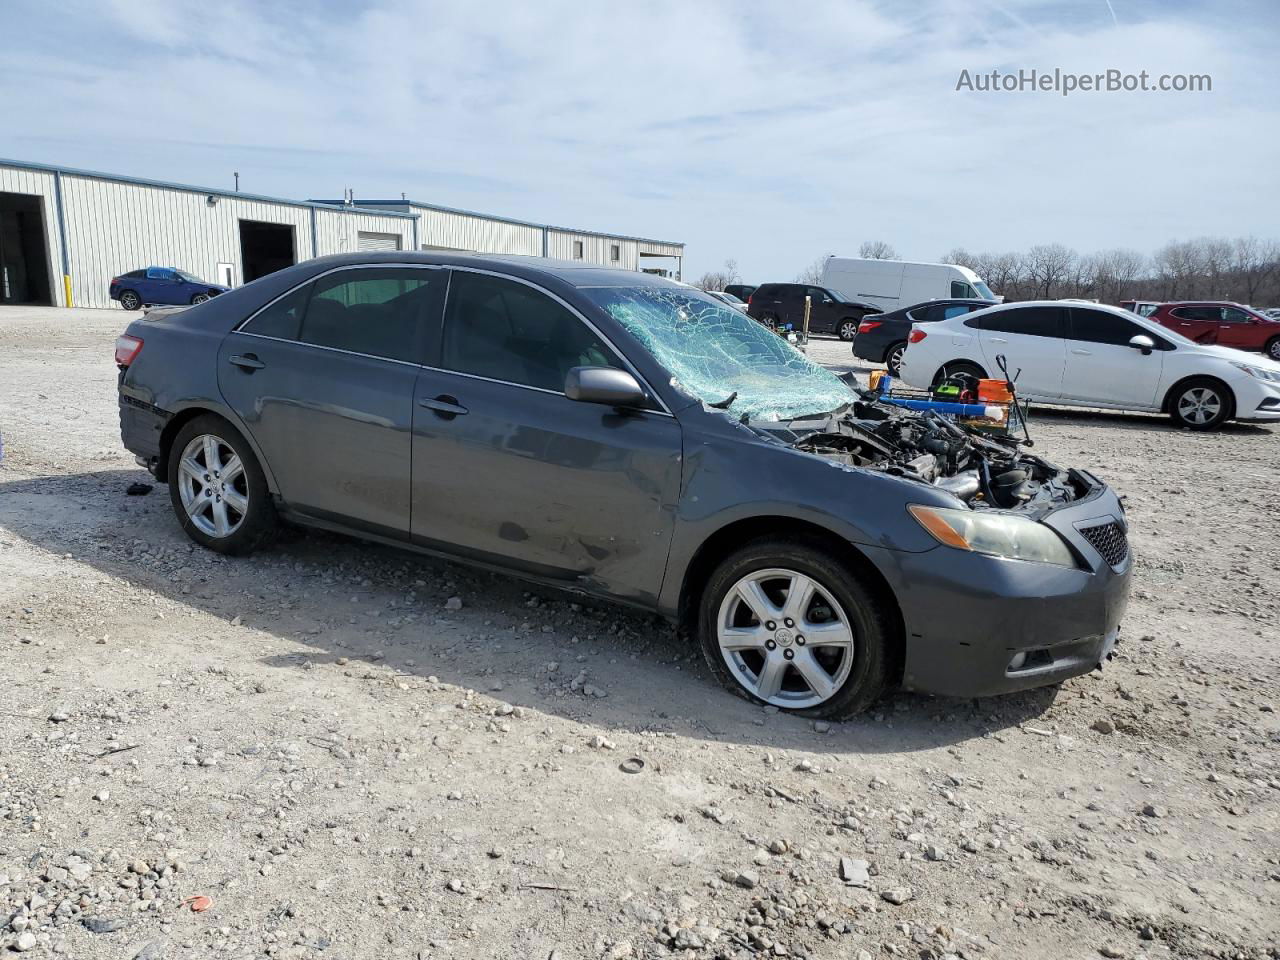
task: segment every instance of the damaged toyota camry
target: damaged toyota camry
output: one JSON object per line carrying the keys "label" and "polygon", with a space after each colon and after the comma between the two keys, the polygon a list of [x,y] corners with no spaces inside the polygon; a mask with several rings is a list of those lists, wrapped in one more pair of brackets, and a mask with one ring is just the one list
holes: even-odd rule
{"label": "damaged toyota camry", "polygon": [[362,253],[310,260],[196,306],[135,320],[116,344],[123,444],[167,486],[178,522],[196,543],[226,554],[244,554],[267,544],[282,522],[321,528],[453,559],[661,614],[699,645],[714,676],[747,699],[813,717],[840,718],[863,710],[888,688],[978,697],[1056,683],[1101,666],[1116,642],[1132,568],[1120,498],[1089,471],[1051,464],[1011,438],[982,435],[931,412],[906,411],[850,386],[735,309],[688,287],[634,272],[538,258],[411,253]]}

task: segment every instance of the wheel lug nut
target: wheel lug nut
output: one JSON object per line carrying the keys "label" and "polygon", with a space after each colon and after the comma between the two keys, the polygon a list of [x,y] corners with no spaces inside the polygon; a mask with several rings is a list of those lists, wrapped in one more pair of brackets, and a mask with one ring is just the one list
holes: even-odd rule
{"label": "wheel lug nut", "polygon": [[784,650],[784,658],[789,661],[794,658],[794,652],[790,649]]}
{"label": "wheel lug nut", "polygon": [[784,622],[787,627],[789,628],[794,626],[794,621],[790,618],[786,618]]}
{"label": "wheel lug nut", "polygon": [[796,643],[801,646],[805,645],[805,639],[803,635],[798,635],[796,638]]}
{"label": "wheel lug nut", "polygon": [[766,642],[766,647],[768,650],[772,650],[776,649],[776,643],[771,639]]}
{"label": "wheel lug nut", "polygon": [[773,620],[766,622],[766,628],[771,631],[776,629],[776,624]]}

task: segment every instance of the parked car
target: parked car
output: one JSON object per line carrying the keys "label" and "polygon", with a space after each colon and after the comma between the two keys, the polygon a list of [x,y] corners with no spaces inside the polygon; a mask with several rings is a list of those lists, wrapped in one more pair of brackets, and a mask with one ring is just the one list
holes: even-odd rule
{"label": "parked car", "polygon": [[810,297],[810,320],[809,333],[814,334],[834,334],[847,341],[854,340],[860,322],[866,315],[880,312],[880,308],[870,304],[853,301],[826,287],[797,283],[765,283],[756,288],[748,303],[748,314],[772,330],[789,323],[797,330],[802,329],[805,297]]}
{"label": "parked car", "polygon": [[1130,311],[1144,317],[1150,316],[1160,305],[1160,302],[1135,300],[1127,300],[1119,302],[1119,307]]}
{"label": "parked car", "polygon": [[981,377],[998,374],[997,357],[1005,356],[1010,373],[1022,372],[1017,380],[1018,393],[1028,399],[1067,405],[1168,413],[1181,426],[1199,430],[1215,429],[1228,420],[1280,422],[1280,364],[1226,347],[1198,344],[1148,318],[1111,306],[1064,305],[1057,301],[1037,301],[997,306],[936,323],[914,325],[901,363],[900,376],[909,385],[926,388],[948,374],[966,372]]}
{"label": "parked car", "polygon": [[846,716],[866,707],[888,686],[975,697],[1049,684],[1089,671],[1108,659],[1127,600],[1131,568],[1123,507],[1109,487],[1086,471],[1063,469],[1023,450],[863,396],[742,313],[696,290],[636,272],[531,258],[432,253],[361,252],[305,261],[188,310],[133,321],[116,344],[123,443],[167,486],[178,522],[197,545],[239,555],[265,545],[282,519],[446,557],[661,614],[688,630],[717,678],[747,699],[810,716]]}
{"label": "parked car", "polygon": [[1262,311],[1263,315],[1270,319],[1280,321],[1280,308],[1269,308]]}
{"label": "parked car", "polygon": [[152,266],[126,273],[111,279],[109,287],[110,298],[119,302],[124,309],[136,310],[145,305],[193,305],[202,303],[229,290],[227,286],[207,282],[177,268]]}
{"label": "parked car", "polygon": [[725,303],[745,313],[747,310],[747,304],[734,295],[724,291],[707,291],[708,295]]}
{"label": "parked car", "polygon": [[891,375],[898,376],[901,358],[907,347],[907,340],[914,323],[930,323],[956,316],[960,316],[991,306],[991,301],[968,299],[945,299],[916,304],[910,307],[866,317],[861,322],[852,348],[854,356],[877,363],[884,363]]}
{"label": "parked car", "polygon": [[745,303],[749,301],[750,297],[757,288],[757,285],[737,284],[729,284],[724,287],[724,292],[735,296]]}
{"label": "parked car", "polygon": [[1162,304],[1150,314],[1150,319],[1198,343],[1217,344],[1242,350],[1263,352],[1272,359],[1280,362],[1280,321],[1240,304],[1225,302],[1172,302]]}
{"label": "parked car", "polygon": [[822,280],[824,287],[838,292],[848,299],[877,305],[882,313],[930,300],[941,299],[984,299],[994,303],[1001,300],[974,271],[958,265],[857,258],[841,258],[832,256],[825,262]]}

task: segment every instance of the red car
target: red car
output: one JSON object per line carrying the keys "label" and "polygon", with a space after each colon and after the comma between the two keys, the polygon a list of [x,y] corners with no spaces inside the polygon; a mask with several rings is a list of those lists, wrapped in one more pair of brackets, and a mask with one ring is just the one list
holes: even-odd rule
{"label": "red car", "polygon": [[1264,352],[1271,359],[1280,361],[1280,321],[1273,320],[1248,307],[1232,302],[1163,302],[1148,317],[1198,343],[1222,345],[1243,350]]}

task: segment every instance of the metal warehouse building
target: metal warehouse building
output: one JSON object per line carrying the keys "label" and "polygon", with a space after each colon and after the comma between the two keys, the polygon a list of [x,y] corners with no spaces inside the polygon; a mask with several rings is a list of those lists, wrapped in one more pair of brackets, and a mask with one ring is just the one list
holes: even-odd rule
{"label": "metal warehouse building", "polygon": [[205,279],[234,286],[312,257],[361,249],[444,250],[542,255],[679,275],[683,244],[555,227],[403,200],[350,203],[288,200],[32,163],[0,159],[0,302],[109,308],[108,286],[112,276],[151,265],[177,267]]}

